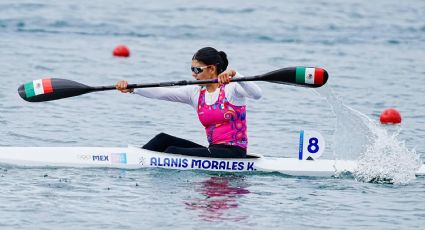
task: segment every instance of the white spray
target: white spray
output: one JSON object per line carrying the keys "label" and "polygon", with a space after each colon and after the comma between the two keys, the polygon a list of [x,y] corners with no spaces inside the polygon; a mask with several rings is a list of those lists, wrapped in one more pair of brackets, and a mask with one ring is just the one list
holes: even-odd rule
{"label": "white spray", "polygon": [[363,114],[345,105],[338,99],[334,95],[326,86],[324,88],[316,91],[326,98],[332,109],[336,117],[336,127],[334,135],[334,146],[333,151],[336,159],[351,160],[358,160],[358,165],[353,174],[356,180],[366,182],[384,183],[405,184],[415,179],[415,173],[422,164],[420,157],[414,149],[410,150],[406,147],[404,142],[397,139],[400,130],[391,134],[383,127],[379,125]]}

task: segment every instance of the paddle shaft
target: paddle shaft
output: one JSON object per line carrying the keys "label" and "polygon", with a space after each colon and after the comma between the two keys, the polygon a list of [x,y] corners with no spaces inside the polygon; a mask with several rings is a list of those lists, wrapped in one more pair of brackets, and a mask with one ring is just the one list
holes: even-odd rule
{"label": "paddle shaft", "polygon": [[[212,79],[210,80],[198,80],[190,81],[184,80],[180,81],[164,82],[157,83],[137,84],[128,84],[127,89],[143,88],[164,87],[176,86],[193,85],[216,83],[218,82],[218,79]],[[254,81],[261,80],[261,76],[250,76],[252,77],[236,78],[231,79],[231,82],[252,81]],[[117,88],[114,86],[95,86],[89,91],[99,91],[114,90]]]}

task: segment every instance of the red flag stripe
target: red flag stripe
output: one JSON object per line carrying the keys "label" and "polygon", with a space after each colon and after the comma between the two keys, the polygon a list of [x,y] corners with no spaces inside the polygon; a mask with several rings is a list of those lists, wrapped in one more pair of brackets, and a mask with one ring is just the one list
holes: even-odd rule
{"label": "red flag stripe", "polygon": [[51,93],[53,92],[53,88],[51,83],[51,79],[43,79],[42,81],[44,92],[45,93]]}
{"label": "red flag stripe", "polygon": [[314,79],[314,84],[317,85],[323,85],[324,79],[324,69],[320,68],[315,68]]}

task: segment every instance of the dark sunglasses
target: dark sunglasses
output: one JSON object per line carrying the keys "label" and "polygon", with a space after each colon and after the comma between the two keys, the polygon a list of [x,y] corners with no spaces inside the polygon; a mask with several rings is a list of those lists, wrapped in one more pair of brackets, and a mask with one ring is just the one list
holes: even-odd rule
{"label": "dark sunglasses", "polygon": [[191,70],[192,72],[196,74],[198,74],[202,72],[203,72],[203,70],[211,66],[196,67],[193,67],[192,65]]}

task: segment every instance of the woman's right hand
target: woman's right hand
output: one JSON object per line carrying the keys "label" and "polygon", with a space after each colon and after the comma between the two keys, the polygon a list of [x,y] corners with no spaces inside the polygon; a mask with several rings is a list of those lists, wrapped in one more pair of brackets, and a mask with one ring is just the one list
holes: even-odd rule
{"label": "woman's right hand", "polygon": [[127,89],[128,83],[126,80],[121,80],[117,82],[115,86],[117,90],[121,91],[123,93],[130,93],[134,91],[134,89]]}

